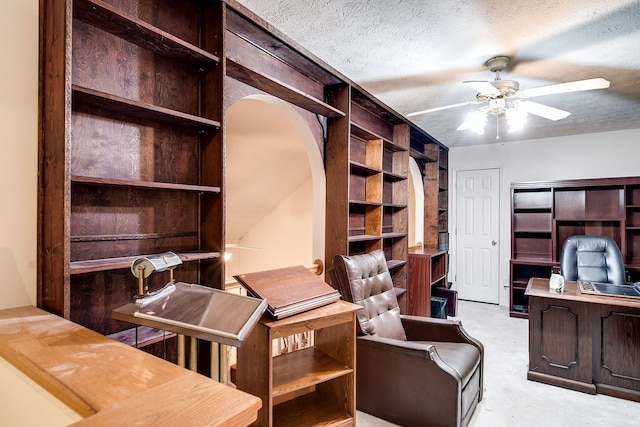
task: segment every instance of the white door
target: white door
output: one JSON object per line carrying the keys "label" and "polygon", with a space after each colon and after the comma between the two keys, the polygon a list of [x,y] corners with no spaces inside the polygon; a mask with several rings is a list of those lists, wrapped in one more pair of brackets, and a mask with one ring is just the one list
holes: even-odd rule
{"label": "white door", "polygon": [[499,300],[499,217],[499,169],[459,171],[456,175],[456,286],[460,299],[497,304]]}

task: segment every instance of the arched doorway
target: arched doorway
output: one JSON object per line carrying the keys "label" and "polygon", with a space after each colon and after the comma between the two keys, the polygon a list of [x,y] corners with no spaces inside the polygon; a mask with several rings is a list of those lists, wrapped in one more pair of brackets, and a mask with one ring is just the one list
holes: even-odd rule
{"label": "arched doorway", "polygon": [[408,243],[409,247],[424,243],[424,184],[419,166],[414,159],[410,156],[409,161],[409,210],[408,215],[409,221],[408,228],[409,236]]}
{"label": "arched doorway", "polygon": [[233,275],[295,265],[311,265],[315,259],[324,259],[325,219],[325,178],[323,161],[312,133],[303,118],[287,103],[274,97],[266,95],[254,95],[242,99],[233,104],[226,112],[226,138],[225,227],[227,250],[231,256],[226,263],[226,277],[231,280]]}

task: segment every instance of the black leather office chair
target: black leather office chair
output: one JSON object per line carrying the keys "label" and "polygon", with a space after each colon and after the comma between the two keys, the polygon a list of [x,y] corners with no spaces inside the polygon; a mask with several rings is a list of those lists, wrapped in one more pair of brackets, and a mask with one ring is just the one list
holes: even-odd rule
{"label": "black leather office chair", "polygon": [[615,241],[609,237],[586,235],[577,235],[567,239],[563,245],[561,257],[561,273],[565,279],[571,281],[580,280],[621,285],[625,284],[625,271],[621,253]]}
{"label": "black leather office chair", "polygon": [[365,308],[357,312],[357,352],[356,391],[357,409],[402,426],[460,427],[468,425],[478,402],[482,399],[483,385],[483,345],[465,332],[459,321],[410,316],[401,314],[383,251],[378,249],[368,254],[349,256],[335,256],[332,276],[345,300],[361,305]]}

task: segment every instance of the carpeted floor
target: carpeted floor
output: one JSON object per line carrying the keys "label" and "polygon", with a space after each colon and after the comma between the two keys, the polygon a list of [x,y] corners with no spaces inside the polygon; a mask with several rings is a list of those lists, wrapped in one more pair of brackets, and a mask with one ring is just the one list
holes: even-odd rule
{"label": "carpeted floor", "polygon": [[[640,403],[633,402],[602,395],[591,395],[526,380],[528,364],[528,320],[509,317],[507,307],[459,300],[458,317],[469,334],[479,339],[485,345],[485,362],[484,397],[477,407],[469,427],[556,426],[568,427],[597,426],[640,426]],[[372,427],[393,425],[358,411],[356,419],[358,426]]]}

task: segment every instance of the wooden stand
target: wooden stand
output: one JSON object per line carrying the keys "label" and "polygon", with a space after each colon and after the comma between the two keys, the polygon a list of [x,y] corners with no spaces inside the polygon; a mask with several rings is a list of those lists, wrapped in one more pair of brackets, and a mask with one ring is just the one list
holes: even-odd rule
{"label": "wooden stand", "polygon": [[420,248],[421,249],[411,249],[409,253],[409,278],[408,301],[408,313],[412,315],[424,316],[428,317],[431,316],[431,305],[432,287],[446,287],[447,261],[447,252]]}
{"label": "wooden stand", "polygon": [[[265,426],[334,425],[355,425],[355,312],[362,307],[343,301],[338,302],[277,321],[272,321],[263,317],[238,352],[237,385],[239,389],[260,397],[263,403],[255,425]],[[313,347],[273,357],[273,340],[311,331],[315,333]]]}

